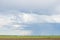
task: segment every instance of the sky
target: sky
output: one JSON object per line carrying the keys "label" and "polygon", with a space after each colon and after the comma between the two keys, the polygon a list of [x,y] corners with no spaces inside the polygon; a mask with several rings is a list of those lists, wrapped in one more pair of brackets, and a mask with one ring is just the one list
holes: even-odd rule
{"label": "sky", "polygon": [[0,35],[19,35],[23,36],[28,35],[60,35],[60,0],[0,0]]}

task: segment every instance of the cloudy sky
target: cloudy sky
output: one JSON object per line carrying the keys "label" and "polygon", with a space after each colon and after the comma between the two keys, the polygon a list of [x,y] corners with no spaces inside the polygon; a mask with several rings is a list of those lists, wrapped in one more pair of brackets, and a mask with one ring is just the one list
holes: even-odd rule
{"label": "cloudy sky", "polygon": [[0,35],[60,35],[60,0],[0,0]]}

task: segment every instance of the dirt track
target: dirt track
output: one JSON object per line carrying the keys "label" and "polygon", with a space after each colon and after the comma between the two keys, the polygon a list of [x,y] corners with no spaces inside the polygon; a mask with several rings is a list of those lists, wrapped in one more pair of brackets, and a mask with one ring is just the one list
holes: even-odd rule
{"label": "dirt track", "polygon": [[0,40],[60,40],[60,38],[16,38],[18,39],[14,38],[0,38]]}

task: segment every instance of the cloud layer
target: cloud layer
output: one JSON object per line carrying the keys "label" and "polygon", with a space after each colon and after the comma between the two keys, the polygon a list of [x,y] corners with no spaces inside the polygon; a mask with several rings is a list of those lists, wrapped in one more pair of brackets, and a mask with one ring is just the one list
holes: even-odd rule
{"label": "cloud layer", "polygon": [[60,34],[59,30],[60,26],[59,28],[60,24],[60,0],[0,0],[0,34],[3,35],[59,35]]}
{"label": "cloud layer", "polygon": [[[17,14],[17,15],[9,15],[9,16],[6,16],[6,15],[4,16],[4,15],[2,15],[0,16],[0,21],[2,22],[0,23],[0,31],[2,32],[0,34],[3,35],[5,34],[5,35],[55,35],[55,32],[53,32],[55,30],[55,27],[57,27],[57,26],[59,27],[58,25],[55,24],[57,24],[60,23],[60,15],[38,15],[38,14],[21,13],[21,14]],[[56,35],[60,34],[58,33],[59,31],[56,29],[57,30],[56,32],[57,32]],[[46,28],[49,28],[46,30]],[[6,34],[8,32],[8,34]],[[53,25],[56,25],[56,26]],[[49,30],[47,31],[47,30]],[[6,32],[4,33],[4,32]],[[43,25],[44,25],[44,26]],[[9,31],[9,32],[8,32]],[[10,31],[11,31],[11,32]],[[57,31],[58,31],[58,32]],[[35,34],[34,34],[35,33]]]}
{"label": "cloud layer", "polygon": [[58,12],[60,7],[59,4],[60,6],[60,1],[58,0],[8,0],[10,1],[6,0],[0,0],[0,11],[4,11],[13,10],[11,11],[16,10],[17,10],[21,12],[25,12],[29,13],[32,12],[38,14],[44,14],[42,15],[46,14],[48,15],[55,14],[59,14],[59,12]]}

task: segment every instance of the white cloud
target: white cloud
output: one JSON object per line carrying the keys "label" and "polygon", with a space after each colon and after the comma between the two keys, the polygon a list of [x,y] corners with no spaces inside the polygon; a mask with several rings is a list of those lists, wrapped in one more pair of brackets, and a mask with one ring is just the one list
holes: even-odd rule
{"label": "white cloud", "polygon": [[[6,35],[32,35],[32,30],[24,30],[23,26],[25,26],[25,24],[33,24],[33,23],[60,23],[60,14],[59,15],[57,14],[57,15],[38,15],[33,13],[21,13],[16,15],[14,14],[14,15],[11,14],[11,15],[5,15],[3,16],[3,15],[0,15],[0,20],[1,22],[0,23],[1,28],[3,25],[7,25],[8,24],[12,25],[13,27],[15,27],[16,29],[12,29],[16,31],[11,32],[9,31],[9,33],[7,34],[7,32],[5,33]],[[48,31],[50,31],[51,29],[48,30],[47,32],[41,32],[41,35],[45,35],[45,34],[51,35],[49,33]],[[41,28],[45,24],[42,24]],[[0,34],[5,34],[1,32]],[[17,29],[19,26],[20,30],[19,29]],[[14,22],[15,22],[15,25],[14,25]],[[21,29],[23,29],[22,31]],[[43,31],[45,30],[46,31],[45,29]],[[52,27],[51,27],[52,28]],[[17,30],[16,29],[17,29]],[[8,30],[7,31],[8,31]]]}
{"label": "white cloud", "polygon": [[44,19],[40,21],[44,21],[48,23],[60,23],[60,15],[49,15],[51,16],[45,15],[45,16],[41,18]]}
{"label": "white cloud", "polygon": [[23,35],[21,36],[27,35],[31,35],[32,33],[32,31],[28,30],[1,30],[0,33],[0,35]]}
{"label": "white cloud", "polygon": [[16,31],[17,28],[17,30],[21,29],[25,29],[24,28],[25,25],[17,24],[12,23],[12,28],[13,26]]}
{"label": "white cloud", "polygon": [[[22,13],[20,14],[7,16],[0,16],[0,27],[2,27],[4,25],[10,24],[15,27],[21,27],[25,24],[40,23],[60,23],[60,15],[39,15],[32,13],[33,14],[26,13]],[[18,16],[18,17],[17,18],[17,16]],[[20,25],[19,26],[19,24],[20,24]]]}
{"label": "white cloud", "polygon": [[20,27],[21,26],[17,24],[16,26],[16,24],[12,26],[16,27]]}
{"label": "white cloud", "polygon": [[11,22],[12,22],[10,19],[5,16],[1,16],[0,14],[0,27],[4,26],[2,25],[6,25]]}
{"label": "white cloud", "polygon": [[[16,15],[0,15],[0,26],[2,28],[4,27],[4,25],[9,25],[12,26],[13,29],[7,30],[7,29],[2,29],[2,30],[0,30],[0,31],[3,31],[3,32],[0,32],[0,35],[21,35],[24,36],[24,35],[31,35],[32,33],[31,30],[24,30],[24,27],[23,27],[24,25],[20,23],[18,23],[19,21],[21,21],[21,20],[19,20],[20,19],[20,17],[19,18],[17,17],[17,19],[16,19]],[[24,16],[22,16],[22,19]],[[18,14],[17,16],[19,16]],[[17,29],[19,27],[19,29]],[[21,30],[22,28],[23,30]],[[17,22],[18,21],[18,22]],[[23,22],[23,21],[22,21]]]}
{"label": "white cloud", "polygon": [[60,23],[60,15],[48,15],[50,16],[46,15],[42,15],[32,14],[23,14],[22,17],[22,22],[25,23]]}
{"label": "white cloud", "polygon": [[47,8],[47,7],[52,5],[58,1],[59,0],[0,0],[0,6],[1,8],[5,8],[10,9],[10,8],[15,9],[22,9],[20,8],[29,9],[35,9],[39,8],[37,9],[42,8]]}
{"label": "white cloud", "polygon": [[25,35],[31,35],[32,33],[32,31],[30,30],[15,30],[20,33],[20,35],[24,36]]}
{"label": "white cloud", "polygon": [[22,17],[22,21],[24,22],[28,22],[26,23],[30,22],[33,22],[35,18],[34,15],[30,14],[23,14]]}
{"label": "white cloud", "polygon": [[[23,12],[30,12],[31,10],[32,12],[38,12],[36,14],[55,14],[56,12],[55,11],[57,10],[57,13],[58,13],[58,9],[60,8],[58,7],[60,5],[60,1],[59,0],[0,0],[0,9],[1,11],[6,11],[7,10],[8,11],[8,10],[12,10],[13,11],[13,10],[19,10],[19,11],[23,11]],[[52,13],[53,11],[54,13]],[[9,12],[8,14],[10,14]],[[17,13],[18,13],[18,12]],[[51,13],[50,12],[51,12]]]}
{"label": "white cloud", "polygon": [[58,4],[58,5],[54,7],[54,12],[52,13],[57,14],[59,15],[60,13],[60,4]]}

